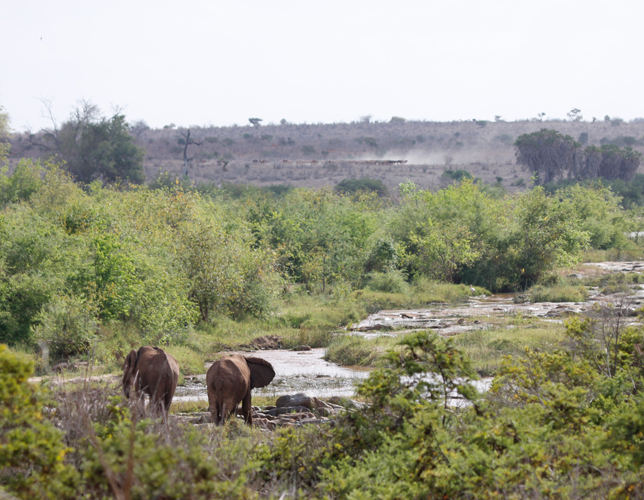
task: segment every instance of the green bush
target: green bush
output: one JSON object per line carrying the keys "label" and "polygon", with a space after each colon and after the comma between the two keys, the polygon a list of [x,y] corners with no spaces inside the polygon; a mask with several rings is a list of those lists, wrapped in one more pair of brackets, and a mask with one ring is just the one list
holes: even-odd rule
{"label": "green bush", "polygon": [[65,461],[65,457],[71,450],[64,444],[63,435],[53,424],[44,418],[43,411],[45,396],[28,380],[32,373],[32,365],[22,360],[0,343],[0,486],[22,498],[49,498],[72,499],[77,498],[76,491],[80,476],[77,470]]}
{"label": "green bush", "polygon": [[37,318],[38,324],[33,328],[35,340],[47,343],[49,350],[49,355],[53,361],[78,356],[82,356],[88,353],[94,340],[98,340],[96,336],[98,323],[96,316],[96,308],[90,304],[73,297],[63,296],[57,296],[47,304]]}
{"label": "green bush", "polygon": [[37,192],[42,183],[42,174],[48,163],[44,166],[38,161],[31,159],[21,159],[11,175],[8,175],[8,167],[4,167],[0,168],[0,206],[5,206],[10,203],[15,203],[28,200],[33,193]]}
{"label": "green bush", "polygon": [[375,272],[370,273],[366,278],[368,288],[373,291],[388,293],[399,293],[404,294],[409,291],[409,284],[407,283],[405,275],[400,271],[390,271],[385,273]]}

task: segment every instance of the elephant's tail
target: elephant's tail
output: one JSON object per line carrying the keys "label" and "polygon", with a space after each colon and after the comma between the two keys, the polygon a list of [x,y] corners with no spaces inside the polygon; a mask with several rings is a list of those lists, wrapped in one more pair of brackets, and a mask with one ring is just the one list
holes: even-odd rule
{"label": "elephant's tail", "polygon": [[226,402],[222,403],[222,408],[219,425],[224,425],[226,417],[226,407],[225,403]]}

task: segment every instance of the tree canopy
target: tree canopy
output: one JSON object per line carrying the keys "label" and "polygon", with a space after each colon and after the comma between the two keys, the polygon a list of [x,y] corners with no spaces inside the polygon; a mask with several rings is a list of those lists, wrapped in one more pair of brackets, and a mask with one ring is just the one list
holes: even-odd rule
{"label": "tree canopy", "polygon": [[100,110],[89,102],[81,102],[68,120],[58,127],[53,119],[53,127],[45,131],[45,140],[52,145],[51,150],[65,161],[67,170],[73,175],[75,180],[88,183],[100,179],[109,182],[128,181],[134,183],[142,183],[145,179],[143,165],[144,151],[135,145],[124,115],[116,113],[109,119],[100,116]]}
{"label": "tree canopy", "polygon": [[565,170],[576,170],[577,155],[579,144],[570,136],[562,134],[555,130],[541,129],[540,131],[519,136],[515,142],[517,163],[523,165],[530,173],[534,173],[538,184],[548,183],[561,176]]}
{"label": "tree canopy", "polygon": [[622,149],[616,144],[604,144],[600,147],[591,145],[581,150],[581,144],[575,141],[572,137],[563,135],[555,130],[543,129],[538,132],[520,135],[515,142],[517,163],[522,165],[529,171],[535,174],[537,184],[544,184],[560,180],[567,171],[568,178],[574,178],[578,180],[591,179],[599,177],[609,180],[620,179],[626,181],[632,181],[641,162],[642,155],[628,146]]}

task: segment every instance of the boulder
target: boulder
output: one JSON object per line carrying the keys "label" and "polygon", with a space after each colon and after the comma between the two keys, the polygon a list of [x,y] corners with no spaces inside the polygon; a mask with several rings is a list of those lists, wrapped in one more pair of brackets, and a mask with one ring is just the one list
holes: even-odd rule
{"label": "boulder", "polygon": [[316,410],[329,407],[326,403],[315,397],[311,397],[303,393],[299,393],[294,395],[284,395],[277,399],[276,404],[277,408],[284,407],[290,407],[303,406],[309,409]]}

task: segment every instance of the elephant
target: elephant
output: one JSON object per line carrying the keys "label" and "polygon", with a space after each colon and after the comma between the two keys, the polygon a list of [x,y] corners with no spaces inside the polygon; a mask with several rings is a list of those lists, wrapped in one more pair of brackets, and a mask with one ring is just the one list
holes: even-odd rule
{"label": "elephant", "polygon": [[246,423],[252,426],[251,389],[265,387],[273,380],[275,373],[271,364],[263,359],[236,354],[217,360],[209,369],[206,376],[207,390],[210,410],[213,422],[219,425],[223,425],[225,421],[231,414],[235,414],[237,406],[242,401],[242,414]]}
{"label": "elephant", "polygon": [[143,391],[150,396],[150,404],[155,412],[166,413],[170,407],[177,385],[180,371],[179,366],[175,358],[158,347],[143,346],[137,351],[131,350],[124,363],[124,372],[122,382],[124,394],[129,400],[132,383],[136,392]]}

